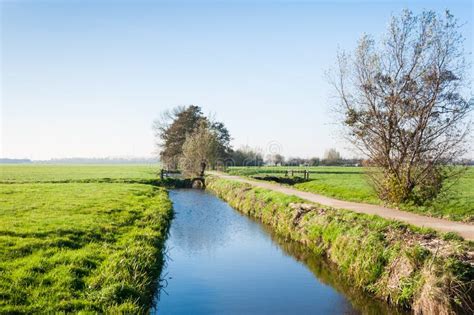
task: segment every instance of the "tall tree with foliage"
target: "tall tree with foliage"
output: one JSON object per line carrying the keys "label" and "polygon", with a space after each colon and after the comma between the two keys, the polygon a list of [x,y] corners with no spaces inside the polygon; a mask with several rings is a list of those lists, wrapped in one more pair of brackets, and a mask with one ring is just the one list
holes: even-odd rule
{"label": "tall tree with foliage", "polygon": [[404,11],[402,15],[392,18],[384,40],[379,46],[368,36],[362,37],[354,54],[339,54],[338,70],[332,81],[340,101],[338,108],[343,115],[349,140],[367,156],[372,165],[379,167],[382,172],[370,172],[371,178],[381,198],[393,202],[412,201],[422,203],[435,197],[440,191],[446,178],[456,175],[458,168],[446,167],[464,153],[466,136],[469,129],[468,113],[472,108],[465,85],[465,73],[467,69],[462,48],[463,40],[456,20],[448,11],[443,17],[431,11],[415,15],[409,11]]}
{"label": "tall tree with foliage", "polygon": [[162,114],[161,119],[155,121],[153,126],[155,133],[156,142],[159,149],[160,159],[163,165],[169,169],[177,169],[179,165],[181,157],[183,156],[183,147],[186,140],[190,135],[194,134],[201,124],[205,124],[207,129],[214,134],[217,140],[217,151],[218,158],[223,160],[229,156],[231,149],[230,141],[231,137],[229,132],[223,123],[215,121],[210,122],[210,119],[203,115],[202,110],[199,106],[193,105],[185,107],[177,107]]}
{"label": "tall tree with foliage", "polygon": [[232,139],[228,130],[222,122],[221,122],[214,121],[210,123],[210,130],[216,135],[218,146],[217,150],[218,152],[219,159],[223,161],[230,157],[231,151],[232,153],[232,148],[230,143]]}
{"label": "tall tree with foliage", "polygon": [[164,166],[170,169],[177,169],[180,158],[182,154],[182,148],[188,134],[192,134],[201,121],[205,120],[200,107],[193,105],[186,107],[177,107],[170,111],[165,112],[162,116],[162,119],[155,121],[154,125],[155,135],[158,141],[157,142],[160,148],[160,160]]}

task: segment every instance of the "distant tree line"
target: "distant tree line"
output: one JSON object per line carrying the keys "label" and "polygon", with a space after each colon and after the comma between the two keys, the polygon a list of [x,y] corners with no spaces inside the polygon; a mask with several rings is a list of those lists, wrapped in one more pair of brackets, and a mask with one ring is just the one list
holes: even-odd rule
{"label": "distant tree line", "polygon": [[0,158],[0,163],[3,164],[26,164],[31,163],[33,162],[29,159],[18,159],[4,158]]}
{"label": "distant tree line", "polygon": [[265,162],[262,154],[256,150],[251,148],[248,145],[231,152],[230,158],[227,162],[227,166],[261,166],[265,164]]}
{"label": "distant tree line", "polygon": [[156,163],[159,161],[155,158],[150,158],[132,157],[128,158],[124,157],[124,158],[115,157],[95,158],[88,158],[75,157],[71,158],[55,158],[48,160],[35,161],[36,163],[49,164],[149,164]]}
{"label": "distant tree line", "polygon": [[335,149],[331,148],[325,152],[323,158],[316,157],[308,158],[295,157],[291,157],[287,159],[280,154],[270,155],[265,162],[266,165],[285,166],[361,166],[363,162],[363,159],[353,158],[349,159],[341,157],[340,153]]}
{"label": "distant tree line", "polygon": [[4,158],[0,158],[0,164],[28,164],[32,163],[41,164],[148,164],[157,163],[159,159],[155,158],[138,157],[124,158],[109,157],[103,158],[88,158],[74,157],[72,158],[54,158],[47,160],[16,159]]}

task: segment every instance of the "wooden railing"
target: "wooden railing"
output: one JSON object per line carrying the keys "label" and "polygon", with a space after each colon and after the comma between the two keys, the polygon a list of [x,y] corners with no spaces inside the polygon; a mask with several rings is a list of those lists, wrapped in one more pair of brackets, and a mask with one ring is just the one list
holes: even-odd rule
{"label": "wooden railing", "polygon": [[178,170],[169,170],[161,169],[160,172],[160,179],[162,180],[166,177],[172,177],[172,176],[177,174],[181,174],[182,173]]}
{"label": "wooden railing", "polygon": [[305,170],[287,170],[285,171],[285,175],[286,177],[290,176],[293,177],[295,173],[296,174],[303,174],[303,178],[306,180],[309,180],[310,172],[311,171]]}

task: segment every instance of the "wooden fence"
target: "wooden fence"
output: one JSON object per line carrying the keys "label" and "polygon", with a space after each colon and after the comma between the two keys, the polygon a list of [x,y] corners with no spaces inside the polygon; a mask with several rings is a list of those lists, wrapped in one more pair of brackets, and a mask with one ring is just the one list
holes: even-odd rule
{"label": "wooden fence", "polygon": [[160,179],[162,180],[166,177],[173,177],[180,176],[181,172],[177,170],[169,170],[161,169],[160,172]]}
{"label": "wooden fence", "polygon": [[294,174],[303,174],[303,178],[306,180],[309,180],[310,172],[311,171],[303,170],[287,170],[286,169],[285,174],[286,177],[290,176],[292,177],[296,175]]}

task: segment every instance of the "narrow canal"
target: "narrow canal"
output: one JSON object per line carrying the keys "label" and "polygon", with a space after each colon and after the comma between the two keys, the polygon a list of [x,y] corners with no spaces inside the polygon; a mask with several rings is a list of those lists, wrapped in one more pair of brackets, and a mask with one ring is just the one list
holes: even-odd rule
{"label": "narrow canal", "polygon": [[151,313],[168,314],[397,314],[397,310],[389,309],[386,304],[368,297],[344,282],[331,265],[310,253],[298,243],[284,240],[274,234],[265,226],[241,214],[216,197],[203,190],[171,190],[170,195],[174,205],[175,215],[167,242],[168,256],[167,265],[162,274],[164,287],[155,298],[157,306]]}

